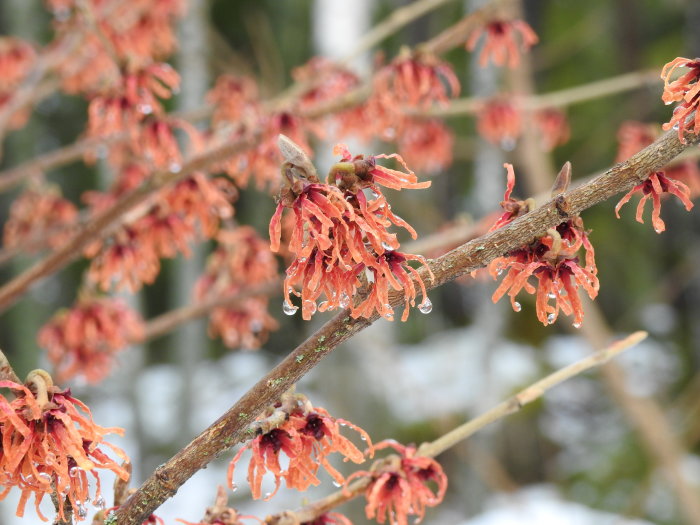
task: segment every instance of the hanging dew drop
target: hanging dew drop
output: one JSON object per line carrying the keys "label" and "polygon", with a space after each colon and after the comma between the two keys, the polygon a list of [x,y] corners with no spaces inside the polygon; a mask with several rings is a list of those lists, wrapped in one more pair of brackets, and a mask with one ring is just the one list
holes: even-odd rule
{"label": "hanging dew drop", "polygon": [[298,307],[292,305],[285,301],[283,303],[283,312],[287,315],[291,316],[295,314],[298,309]]}
{"label": "hanging dew drop", "polygon": [[554,313],[550,313],[549,315],[548,313],[547,320],[549,324],[551,324],[555,321],[555,317],[556,318]]}
{"label": "hanging dew drop", "polygon": [[573,322],[573,327],[579,329],[581,327],[581,323],[579,322],[575,322],[574,324]]}
{"label": "hanging dew drop", "polygon": [[100,496],[94,501],[94,505],[98,508],[101,509],[104,509],[106,505],[105,506],[105,501],[103,497],[101,496]]}
{"label": "hanging dew drop", "polygon": [[418,306],[419,311],[424,314],[427,314],[431,312],[433,307],[432,303],[428,298],[424,298],[426,299]]}
{"label": "hanging dew drop", "polygon": [[503,268],[499,268],[497,272],[498,277],[499,276],[503,274],[504,270]]}
{"label": "hanging dew drop", "polygon": [[340,296],[339,303],[339,304],[342,308],[346,308],[350,305],[350,300],[348,296],[345,292],[342,292]]}
{"label": "hanging dew drop", "polygon": [[336,481],[333,481],[333,485],[338,488],[342,486],[342,484]]}
{"label": "hanging dew drop", "polygon": [[88,513],[87,509],[83,504],[79,503],[78,502],[77,509],[77,514],[80,518],[84,518],[86,517]]}
{"label": "hanging dew drop", "polygon": [[234,483],[231,487],[232,492],[236,492],[238,490],[238,486]]}
{"label": "hanging dew drop", "polygon": [[556,297],[557,296],[553,293],[549,293],[548,296],[549,299],[555,299]]}
{"label": "hanging dew drop", "polygon": [[514,302],[513,304],[513,308],[515,312],[520,312],[522,308],[521,304],[518,302]]}

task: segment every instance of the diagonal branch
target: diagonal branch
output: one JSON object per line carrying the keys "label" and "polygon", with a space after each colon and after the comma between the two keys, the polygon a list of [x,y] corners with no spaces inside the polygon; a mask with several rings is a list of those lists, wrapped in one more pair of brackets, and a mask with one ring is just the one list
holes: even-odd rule
{"label": "diagonal branch", "polygon": [[[166,463],[160,466],[126,502],[115,513],[115,523],[122,525],[138,525],[166,500],[174,495],[180,486],[222,452],[248,437],[245,432],[252,420],[339,345],[374,322],[379,317],[352,319],[347,310],[337,315],[301,344],[236,402],[229,410]],[[562,215],[554,200],[549,202],[499,229],[466,243],[429,263],[435,277],[431,282],[424,268],[422,274],[428,287],[433,288],[486,265],[492,260],[546,234],[547,230],[566,220],[568,216]],[[631,188],[650,173],[660,169],[685,149],[698,141],[700,137],[688,136],[686,145],[680,142],[676,131],[669,131],[655,142],[626,161],[616,165],[591,181],[560,196],[565,198],[571,215],[577,215],[584,210]],[[403,294],[395,293],[390,296],[391,306],[399,306],[403,301]]]}

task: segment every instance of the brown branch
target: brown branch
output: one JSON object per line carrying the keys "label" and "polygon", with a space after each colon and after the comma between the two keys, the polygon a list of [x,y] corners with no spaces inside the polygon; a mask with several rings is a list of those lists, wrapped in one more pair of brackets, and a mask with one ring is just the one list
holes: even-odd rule
{"label": "brown branch", "polygon": [[[181,485],[223,451],[247,438],[245,431],[252,420],[340,344],[375,321],[378,317],[353,319],[347,310],[337,315],[301,344],[236,402],[229,410],[166,463],[158,468],[116,513],[115,518],[120,525],[138,525],[166,500],[174,495]],[[426,270],[422,269],[423,278],[430,289],[484,266],[494,259],[542,236],[568,218],[561,215],[553,200],[501,228],[467,243],[428,263],[435,277],[429,281]],[[700,137],[689,136],[686,144],[681,143],[676,132],[672,130],[626,161],[616,165],[595,179],[564,194],[572,215],[577,215],[584,210],[631,188],[650,173],[661,168],[682,151],[698,141]],[[395,293],[390,296],[390,304],[398,307],[403,301],[403,294]]]}
{"label": "brown branch", "polygon": [[209,311],[217,307],[232,306],[236,305],[248,298],[263,295],[269,295],[281,290],[282,281],[281,278],[268,283],[213,298],[197,303],[179,308],[165,313],[148,321],[142,338],[131,342],[140,343],[163,336],[175,328],[188,321],[207,315]]}
{"label": "brown branch", "polygon": [[[606,363],[624,351],[636,345],[647,337],[647,332],[640,331],[597,351],[589,356],[558,370],[534,383],[482,414],[449,431],[434,441],[424,443],[418,448],[417,456],[435,457],[470,437],[478,431],[495,422],[519,411],[525,406],[540,398],[549,390],[565,381],[590,369]],[[358,479],[345,489],[333,493],[296,511],[287,511],[277,515],[267,517],[265,521],[268,525],[291,525],[312,521],[325,512],[358,496],[363,493],[371,481],[371,476]]]}
{"label": "brown branch", "polygon": [[7,283],[0,287],[0,313],[10,306],[33,284],[43,278],[59,270],[81,254],[84,247],[91,241],[98,238],[128,211],[145,201],[155,190],[182,179],[194,172],[205,169],[209,166],[225,159],[249,147],[259,139],[255,136],[211,149],[188,160],[179,172],[163,171],[157,172],[143,185],[125,194],[112,206],[93,218],[61,248],[53,252]]}

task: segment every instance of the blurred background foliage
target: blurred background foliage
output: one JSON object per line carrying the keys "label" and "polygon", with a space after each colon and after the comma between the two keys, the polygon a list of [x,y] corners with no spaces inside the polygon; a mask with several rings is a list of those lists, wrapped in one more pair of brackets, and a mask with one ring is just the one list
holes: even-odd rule
{"label": "blurred background foliage", "polygon": [[[547,372],[588,352],[588,342],[564,320],[545,328],[535,319],[533,299],[522,297],[523,311],[515,314],[507,305],[489,302],[496,285],[489,279],[454,282],[432,292],[433,312],[427,316],[413,314],[406,324],[381,322],[330,356],[306,379],[302,389],[333,413],[365,428],[376,440],[391,437],[406,443],[432,439]],[[606,511],[670,524],[687,521],[659,467],[605,383],[594,374],[573,380],[539,402],[440,457],[452,483],[446,504],[427,515],[426,523],[458,523],[481,514],[493,493],[514,493],[531,484],[552,484],[562,498]],[[634,398],[656,401],[683,448],[683,473],[700,500],[700,473],[700,327],[699,216],[669,201],[662,209],[668,230],[661,235],[634,221],[633,203],[615,220],[611,201],[583,213],[596,250],[601,288],[597,303],[611,333],[648,329],[652,340],[622,362]],[[586,2],[525,0],[525,17],[541,38],[531,55],[536,93],[552,92],[633,71],[656,70],[677,56],[700,56],[700,4],[693,0],[593,0]],[[201,338],[198,371],[182,370],[170,336],[124,353],[124,363],[141,353],[136,375],[118,373],[97,388],[72,385],[94,404],[111,395],[134,412],[123,419],[138,438],[128,442],[141,478],[181,447],[207,423],[178,410],[178,377],[195,376],[196,401],[224,409],[255,379],[254,375],[275,363],[326,318],[318,314],[311,323],[281,315],[281,299],[273,298],[273,314],[282,325],[258,354],[232,352],[216,340]],[[314,16],[326,0],[210,0],[206,5],[208,51],[205,59],[212,79],[223,72],[256,77],[263,96],[270,97],[291,84],[291,71],[316,54],[320,33],[340,29],[314,26]],[[506,175],[498,163],[486,176],[498,179],[498,195],[474,195],[478,173],[474,158],[486,147],[476,136],[473,115],[447,119],[456,136],[453,166],[434,176],[431,190],[391,195],[395,210],[425,236],[459,217],[480,218],[483,209],[497,209]],[[552,153],[555,167],[571,160],[575,179],[599,172],[615,163],[617,129],[627,120],[662,123],[671,115],[661,101],[662,80],[639,88],[567,107],[572,139]],[[33,288],[23,300],[0,318],[0,343],[21,375],[46,362],[36,342],[36,332],[57,309],[72,304],[86,263],[79,261]],[[0,168],[6,168],[76,140],[86,125],[86,104],[81,98],[55,94],[39,104],[28,126],[9,136]],[[376,51],[390,58],[456,22],[474,2],[449,2],[386,39]],[[50,39],[50,20],[38,0],[4,0],[0,4],[0,31],[44,43]],[[146,319],[178,306],[178,274],[168,260],[156,282],[138,295]],[[85,189],[106,186],[100,167],[77,162],[47,174],[75,204]],[[255,226],[263,236],[274,205],[269,196],[249,187],[235,205],[237,221]],[[468,96],[475,81],[471,55],[459,47],[446,56],[463,84],[463,96]],[[407,1],[379,0],[356,3],[377,23]],[[515,152],[495,152],[500,161],[514,162],[519,179],[515,194],[524,197],[530,194]],[[0,278],[4,283],[35,260],[23,255],[0,267]],[[291,493],[286,500],[251,509],[261,515],[299,504],[304,496]],[[166,419],[160,431],[148,410],[163,410],[173,419],[190,421],[188,430]],[[4,220],[19,189],[0,195],[0,220]],[[213,485],[202,490],[201,509],[213,499]],[[392,144],[372,144],[374,152],[394,152]],[[359,503],[347,513],[363,524]],[[248,512],[245,494],[237,494],[235,503]],[[184,78],[188,75],[187,64],[176,65]],[[212,380],[234,369],[241,374]],[[136,408],[145,395],[151,398],[144,407]]]}

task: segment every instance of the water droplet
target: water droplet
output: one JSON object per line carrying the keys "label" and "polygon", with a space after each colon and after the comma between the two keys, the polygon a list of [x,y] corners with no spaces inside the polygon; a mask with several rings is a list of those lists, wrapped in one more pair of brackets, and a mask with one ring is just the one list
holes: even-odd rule
{"label": "water droplet", "polygon": [[238,486],[234,483],[235,484],[232,484],[231,489],[234,493],[235,492],[238,490]]}
{"label": "water droplet", "polygon": [[387,243],[386,242],[382,242],[382,248],[386,251],[391,251],[393,250],[392,246],[391,246]]}
{"label": "water droplet", "polygon": [[556,317],[554,313],[550,313],[549,315],[548,313],[547,320],[550,325],[551,324],[555,321]]}
{"label": "water droplet", "polygon": [[87,517],[88,512],[87,508],[81,503],[77,503],[77,513],[78,517],[83,518]]}
{"label": "water droplet", "polygon": [[290,304],[286,301],[283,301],[283,312],[287,315],[291,316],[295,314],[298,309],[299,308],[295,306]]}
{"label": "water droplet", "polygon": [[342,292],[340,296],[339,303],[340,307],[342,308],[346,308],[350,305],[350,300],[348,296],[345,292]]}
{"label": "water droplet", "polygon": [[669,100],[670,101],[666,101],[665,100],[664,105],[668,105],[667,106],[672,104],[673,102]]}
{"label": "water droplet", "polygon": [[73,477],[78,475],[79,468],[74,466],[75,467],[70,468],[69,473],[69,475]]}
{"label": "water droplet", "polygon": [[328,301],[323,301],[318,304],[318,306],[319,310],[323,309],[324,310],[326,309],[328,305]]}
{"label": "water droplet", "polygon": [[152,114],[153,110],[152,106],[148,104],[139,104],[137,107],[140,112],[147,115],[148,114]]}
{"label": "water droplet", "polygon": [[418,306],[419,311],[424,314],[427,314],[431,312],[433,307],[432,302],[427,298],[425,298],[423,302]]}
{"label": "water droplet", "polygon": [[272,493],[270,492],[266,492],[264,498],[266,500],[267,500],[272,497]]}
{"label": "water droplet", "polygon": [[373,189],[371,192],[372,196],[376,199],[377,197],[378,199],[380,195],[375,191]]}
{"label": "water droplet", "polygon": [[333,485],[338,488],[342,486],[342,484],[336,481],[333,481]]}
{"label": "water droplet", "polygon": [[388,311],[385,315],[384,313],[384,318],[388,320],[389,321],[393,321],[394,319],[393,313],[389,312]]}
{"label": "water droplet", "polygon": [[573,322],[573,327],[577,328],[577,329],[581,327],[581,323],[579,322],[575,322],[574,324]]}
{"label": "water droplet", "polygon": [[521,304],[517,301],[513,303],[513,308],[515,312],[520,312],[522,308]]}
{"label": "water droplet", "polygon": [[672,129],[677,131],[679,128],[679,123],[676,123],[673,127]]}
{"label": "water droplet", "polygon": [[178,173],[181,171],[182,167],[179,163],[175,162],[171,162],[168,167],[170,172],[173,173]]}
{"label": "water droplet", "polygon": [[307,260],[307,258],[305,257],[301,257],[300,259],[299,257],[299,262],[302,263],[306,262]]}
{"label": "water droplet", "polygon": [[499,276],[503,274],[504,270],[503,268],[499,268],[497,271],[497,275]]}
{"label": "water droplet", "polygon": [[103,497],[100,495],[94,502],[95,507],[99,508],[100,509],[104,509],[106,505],[105,506],[105,501]]}
{"label": "water droplet", "polygon": [[501,140],[501,148],[506,151],[511,151],[515,149],[516,143],[515,139],[512,137],[503,137]]}
{"label": "water droplet", "polygon": [[305,301],[304,302],[304,309],[305,311],[309,311],[312,315],[316,312],[317,308],[317,304],[313,301],[307,300]]}
{"label": "water droplet", "polygon": [[367,441],[367,437],[363,435],[361,435],[360,438],[363,441]]}
{"label": "water droplet", "polygon": [[38,475],[41,480],[47,483],[50,483],[51,481],[51,475],[45,472],[42,472]]}
{"label": "water droplet", "polygon": [[353,195],[348,195],[344,198],[349,201],[353,198]]}
{"label": "water droplet", "polygon": [[556,297],[557,296],[553,293],[549,293],[548,296],[549,299],[555,299]]}

